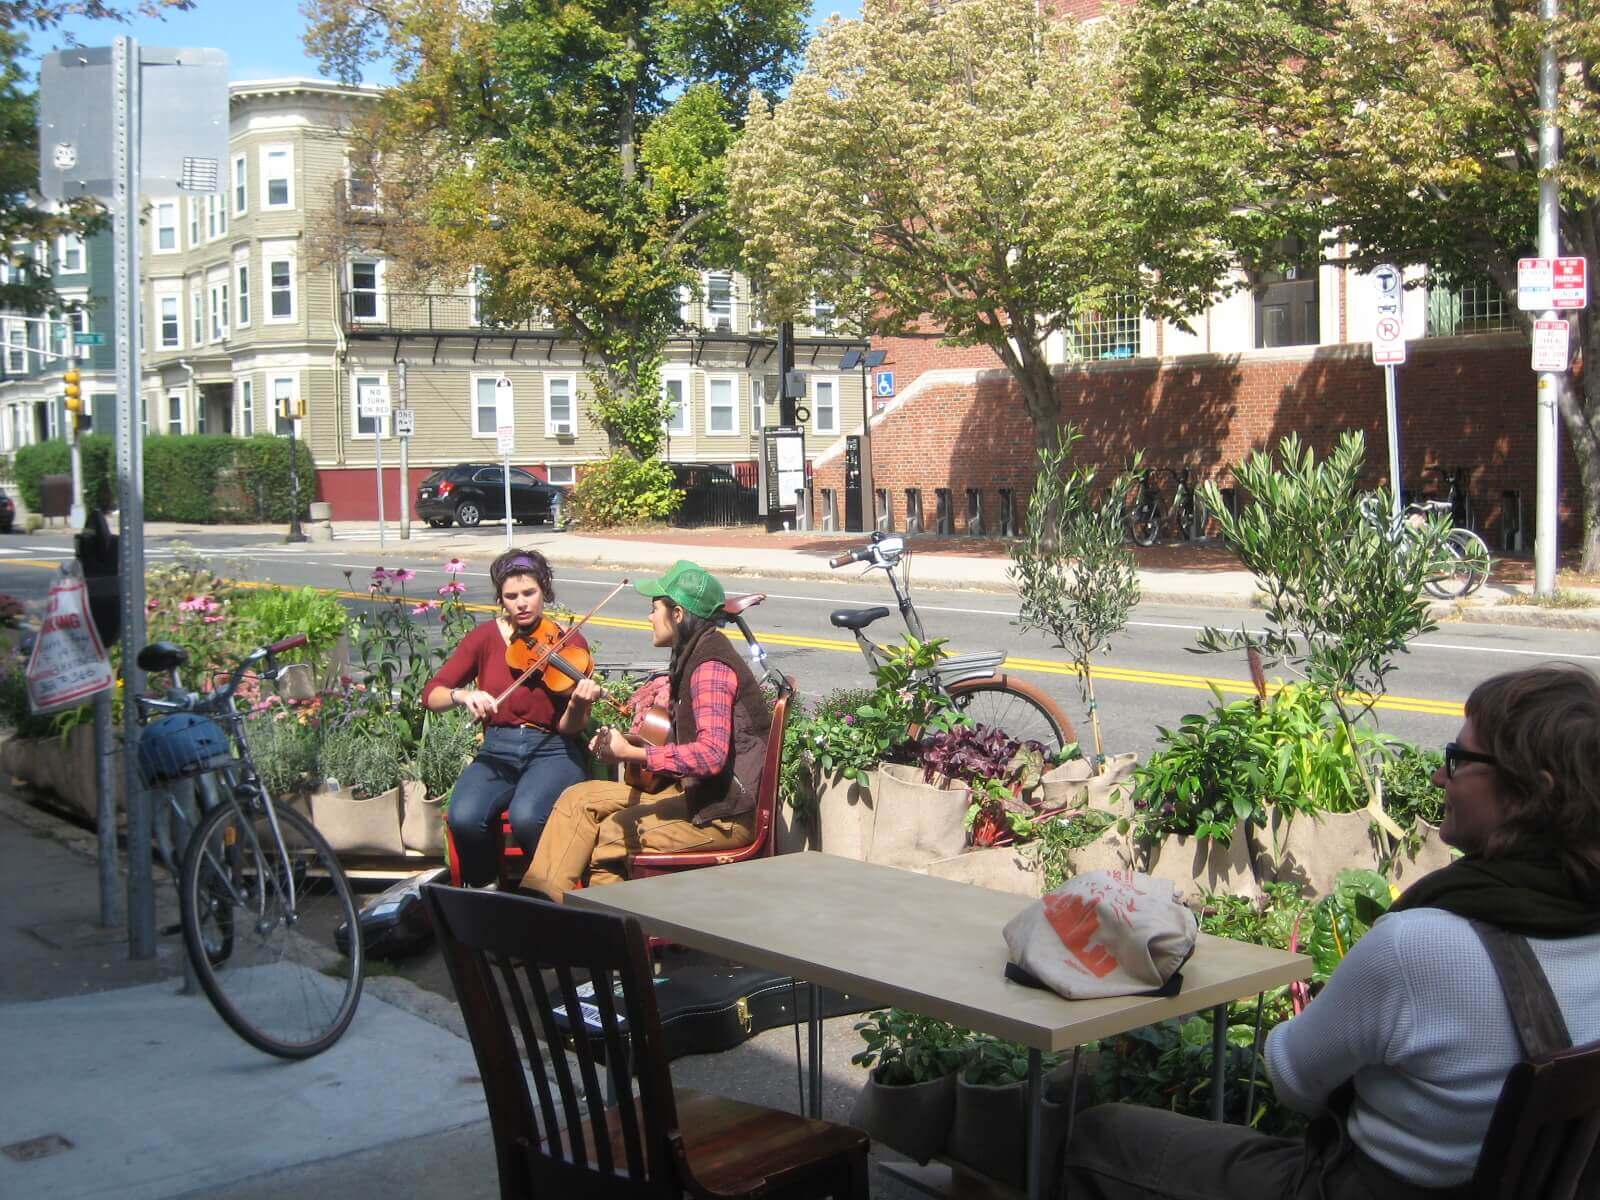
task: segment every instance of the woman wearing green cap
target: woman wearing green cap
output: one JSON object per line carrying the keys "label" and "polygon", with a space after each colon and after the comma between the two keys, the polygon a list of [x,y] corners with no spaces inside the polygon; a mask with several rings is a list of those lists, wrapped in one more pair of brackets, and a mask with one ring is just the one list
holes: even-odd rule
{"label": "woman wearing green cap", "polygon": [[639,715],[665,690],[664,702],[671,715],[672,741],[656,747],[636,746],[615,730],[603,728],[591,741],[590,750],[606,763],[635,764],[676,781],[653,796],[624,783],[600,780],[574,784],[560,795],[522,883],[558,900],[586,879],[591,886],[625,880],[627,856],[640,852],[700,851],[738,848],[754,839],[754,811],[772,716],[749,664],[716,625],[726,595],[720,583],[701,567],[682,559],[659,578],[639,581],[635,589],[651,599],[652,643],[673,650],[665,688],[647,684],[629,705]]}

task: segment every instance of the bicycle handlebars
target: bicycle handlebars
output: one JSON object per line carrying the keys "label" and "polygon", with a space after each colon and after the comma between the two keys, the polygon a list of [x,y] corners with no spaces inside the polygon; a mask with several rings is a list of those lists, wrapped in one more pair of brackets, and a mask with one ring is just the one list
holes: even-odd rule
{"label": "bicycle handlebars", "polygon": [[905,550],[903,538],[897,535],[887,535],[879,531],[874,531],[868,544],[828,559],[830,567],[835,569],[858,562],[866,562],[875,567],[892,567],[900,558]]}
{"label": "bicycle handlebars", "polygon": [[829,566],[835,569],[868,559],[872,556],[873,547],[861,547],[829,559]]}
{"label": "bicycle handlebars", "polygon": [[[154,712],[218,712],[226,708],[250,667],[265,657],[270,667],[277,654],[308,644],[308,635],[299,633],[250,652],[242,658],[230,674],[226,685],[207,694],[178,691],[179,699],[138,696],[136,701],[141,713],[148,714]],[[170,690],[166,695],[170,697],[174,694]]]}

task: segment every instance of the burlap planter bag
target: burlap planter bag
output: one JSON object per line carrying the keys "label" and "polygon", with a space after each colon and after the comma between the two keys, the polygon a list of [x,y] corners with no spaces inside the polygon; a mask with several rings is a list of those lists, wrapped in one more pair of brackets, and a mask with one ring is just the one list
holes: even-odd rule
{"label": "burlap planter bag", "polygon": [[1070,856],[1074,876],[1096,870],[1125,871],[1134,869],[1135,849],[1130,837],[1119,833],[1114,825],[1105,829],[1096,841],[1085,847],[1071,851]]}
{"label": "burlap planter bag", "polygon": [[[950,1158],[987,1177],[1018,1189],[1026,1186],[1026,1131],[1028,1120],[1025,1082],[996,1085],[970,1084],[958,1072],[955,1093],[955,1108],[945,1153]],[[1045,1078],[1041,1100],[1041,1131],[1043,1148],[1044,1184],[1042,1195],[1055,1196],[1061,1150],[1067,1132],[1071,1083],[1070,1067],[1059,1067]],[[1089,1098],[1089,1078],[1080,1065],[1078,1091],[1080,1108]]]}
{"label": "burlap planter bag", "polygon": [[953,857],[963,850],[967,842],[965,819],[972,793],[968,786],[936,775],[932,783],[924,782],[922,768],[897,764],[883,764],[876,773],[873,792],[873,814],[867,861],[882,865],[916,869],[932,861]]}
{"label": "burlap planter bag", "polygon": [[1246,830],[1258,876],[1264,882],[1295,883],[1304,895],[1319,899],[1332,894],[1339,872],[1351,869],[1379,869],[1381,856],[1369,815],[1364,811],[1349,813],[1289,813],[1273,808],[1265,828],[1251,823]]}
{"label": "burlap planter bag", "polygon": [[424,786],[420,781],[408,780],[401,785],[401,803],[402,811],[400,837],[404,849],[434,858],[443,858],[446,844],[445,821],[445,797],[428,797]]}
{"label": "burlap planter bag", "polygon": [[1237,826],[1230,842],[1224,844],[1215,839],[1173,834],[1156,843],[1144,845],[1135,866],[1155,878],[1169,880],[1175,885],[1180,899],[1187,903],[1209,894],[1237,895],[1259,900],[1263,894],[1252,865],[1249,842],[1244,829]]}
{"label": "burlap planter bag", "polygon": [[1132,797],[1133,775],[1137,762],[1137,754],[1131,753],[1106,756],[1104,760],[1105,771],[1086,780],[1084,794],[1084,807],[1107,812],[1119,818],[1133,818]]}
{"label": "burlap planter bag", "polygon": [[370,798],[350,789],[329,790],[321,786],[311,794],[312,821],[336,853],[396,856],[403,854],[404,848],[401,836],[401,791],[397,787]]}
{"label": "burlap planter bag", "polygon": [[823,778],[813,778],[813,785],[817,801],[815,820],[811,827],[812,838],[811,847],[836,856],[864,860],[870,845],[874,809],[871,790],[856,783],[854,779],[838,774]]}
{"label": "burlap planter bag", "polygon": [[964,853],[927,863],[923,869],[927,874],[992,890],[1036,898],[1043,894],[1043,872],[1031,856],[1015,845],[971,849]]}
{"label": "burlap planter bag", "polygon": [[1084,806],[1087,783],[1091,776],[1091,768],[1086,759],[1073,759],[1052,768],[1041,776],[1042,810],[1080,809]]}
{"label": "burlap planter bag", "polygon": [[920,1163],[925,1163],[945,1148],[954,1112],[956,1083],[956,1073],[925,1083],[891,1086],[877,1082],[878,1069],[874,1068],[855,1099],[850,1119],[851,1125],[869,1134],[873,1140],[888,1146]]}
{"label": "burlap planter bag", "polygon": [[1416,826],[1423,835],[1421,846],[1415,854],[1408,854],[1403,851],[1394,858],[1390,866],[1390,874],[1395,884],[1403,889],[1427,874],[1450,864],[1456,858],[1453,850],[1442,841],[1437,827],[1419,819]]}

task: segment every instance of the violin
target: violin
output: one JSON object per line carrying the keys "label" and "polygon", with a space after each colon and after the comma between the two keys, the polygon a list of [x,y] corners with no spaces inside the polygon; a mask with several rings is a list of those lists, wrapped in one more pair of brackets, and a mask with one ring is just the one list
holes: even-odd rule
{"label": "violin", "polygon": [[522,679],[529,678],[537,671],[546,688],[553,693],[559,694],[571,690],[579,680],[590,677],[594,668],[594,657],[586,645],[568,644],[570,634],[550,617],[542,617],[533,628],[516,632],[507,646],[506,659],[508,667]]}

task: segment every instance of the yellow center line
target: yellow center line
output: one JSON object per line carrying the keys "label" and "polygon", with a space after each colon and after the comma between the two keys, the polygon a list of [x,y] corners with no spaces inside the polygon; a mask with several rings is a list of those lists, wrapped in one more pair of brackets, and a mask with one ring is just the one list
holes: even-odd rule
{"label": "yellow center line", "polygon": [[[1213,687],[1226,695],[1249,696],[1256,691],[1249,681],[1223,677],[1103,665],[1093,668],[1097,681],[1208,691]],[[1462,702],[1438,699],[1389,695],[1378,700],[1373,707],[1382,710],[1458,718],[1465,714]],[[859,652],[854,640],[771,633],[760,634],[763,645],[853,653]],[[1006,657],[1003,669],[1013,672],[1077,677],[1078,668],[1069,662],[1013,656]],[[596,614],[587,623],[592,626],[634,631],[649,631],[649,621]],[[319,593],[356,601],[398,601],[399,597],[343,589],[314,587]],[[297,590],[301,586],[248,580],[226,580],[231,586],[253,589]],[[44,560],[8,559],[0,563],[55,568],[60,562]],[[464,603],[467,612],[497,614],[501,611],[495,604]],[[413,605],[427,602],[433,597],[407,598]],[[1268,684],[1271,691],[1281,690],[1281,684]]]}

